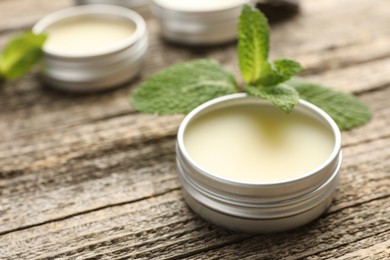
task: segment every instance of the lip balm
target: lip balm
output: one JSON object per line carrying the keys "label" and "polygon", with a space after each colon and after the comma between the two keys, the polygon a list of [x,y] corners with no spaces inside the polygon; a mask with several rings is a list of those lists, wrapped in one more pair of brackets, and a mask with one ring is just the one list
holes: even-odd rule
{"label": "lip balm", "polygon": [[324,162],[330,156],[334,145],[334,136],[317,120],[307,115],[294,111],[288,115],[272,106],[265,105],[261,106],[256,105],[240,105],[218,109],[195,119],[188,126],[184,134],[184,145],[190,157],[207,171],[221,177],[238,182],[269,183],[288,180],[300,177],[314,170]]}
{"label": "lip balm", "polygon": [[208,0],[191,1],[171,0],[153,0],[152,7],[152,12],[158,20],[163,37],[170,41],[182,44],[193,45],[211,45],[220,44],[235,40],[237,37],[237,26],[238,18],[241,12],[242,6],[252,2],[251,0],[216,0],[212,1]]}
{"label": "lip balm", "polygon": [[71,55],[94,53],[111,47],[121,43],[131,36],[135,31],[135,25],[121,20],[99,18],[97,17],[78,17],[80,18],[71,19],[56,23],[48,27],[45,31],[49,36],[44,47],[47,52],[58,52],[67,53]]}
{"label": "lip balm", "polygon": [[148,41],[145,22],[142,17],[133,11],[123,7],[106,5],[86,5],[67,8],[50,14],[39,21],[33,28],[33,33],[48,33],[48,38],[43,47],[44,56],[43,61],[43,78],[49,85],[63,90],[75,92],[90,92],[108,89],[118,86],[134,78],[140,71],[142,62],[147,51]]}
{"label": "lip balm", "polygon": [[273,106],[271,102],[240,94],[234,94],[215,99],[204,104],[193,110],[183,121],[179,129],[177,140],[177,167],[180,180],[182,184],[184,197],[190,207],[204,218],[218,225],[234,230],[255,233],[277,232],[291,229],[305,224],[321,215],[330,205],[338,180],[338,176],[341,163],[341,138],[337,125],[324,111],[302,99],[290,114],[286,114]]}

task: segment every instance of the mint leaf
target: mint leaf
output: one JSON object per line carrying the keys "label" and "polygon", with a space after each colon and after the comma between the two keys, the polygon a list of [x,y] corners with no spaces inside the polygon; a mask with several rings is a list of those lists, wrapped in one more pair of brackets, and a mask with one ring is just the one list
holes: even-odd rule
{"label": "mint leaf", "polygon": [[266,18],[258,9],[252,9],[249,5],[245,5],[239,18],[238,31],[238,55],[241,74],[245,82],[251,85],[274,86],[289,79],[297,73],[302,70],[302,66],[298,62],[287,59],[282,59],[274,61],[272,64],[268,61],[269,43],[269,26]]}
{"label": "mint leaf", "polygon": [[272,73],[271,67],[267,60],[268,59],[269,41],[269,26],[266,18],[260,11],[252,9],[249,5],[244,5],[239,19],[238,28],[238,55],[241,74],[245,82],[249,84],[255,84],[259,79],[267,77],[268,74]]}
{"label": "mint leaf", "polygon": [[280,83],[284,82],[288,80],[293,76],[302,70],[303,68],[300,63],[296,61],[288,59],[281,59],[274,61],[271,65],[272,70],[266,75],[259,79],[256,85],[268,86],[271,87]]}
{"label": "mint leaf", "polygon": [[366,124],[371,118],[371,113],[369,109],[354,96],[331,89],[321,85],[309,82],[300,78],[294,78],[285,83],[287,83],[292,86],[298,91],[301,98],[321,108],[331,116],[337,124],[341,130],[347,130]]}
{"label": "mint leaf", "polygon": [[27,73],[41,58],[43,53],[42,51],[42,47],[47,37],[46,35],[42,34],[37,35],[31,32],[26,32],[11,39],[0,55],[0,73],[5,79],[9,80],[13,80],[18,78]]}
{"label": "mint leaf", "polygon": [[132,104],[136,110],[146,113],[159,114],[173,114],[188,113],[194,108],[203,103],[214,98],[225,95],[237,92],[237,84],[233,75],[227,71],[217,62],[213,60],[195,60],[175,65],[157,74],[152,76],[135,90],[131,100]]}
{"label": "mint leaf", "polygon": [[283,82],[288,80],[293,76],[302,70],[303,68],[300,63],[297,62],[293,60],[287,59],[280,59],[273,62],[273,66],[275,71],[276,71],[278,78],[278,82],[275,83],[278,83]]}
{"label": "mint leaf", "polygon": [[247,86],[245,89],[248,94],[254,96],[269,100],[276,106],[282,110],[287,113],[291,112],[293,108],[299,101],[299,95],[297,91],[292,87],[285,83],[281,83],[271,88],[270,87],[252,86]]}

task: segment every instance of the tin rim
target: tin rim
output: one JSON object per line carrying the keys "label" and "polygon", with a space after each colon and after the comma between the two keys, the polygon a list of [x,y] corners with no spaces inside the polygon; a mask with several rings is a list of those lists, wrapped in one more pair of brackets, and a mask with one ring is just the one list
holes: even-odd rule
{"label": "tin rim", "polygon": [[[127,7],[132,9],[134,8],[135,9],[141,7],[143,7],[151,3],[151,0],[130,0],[126,1],[120,0],[115,0],[111,1],[112,6],[113,5],[117,5]],[[75,0],[77,4],[82,5],[89,5],[104,4],[108,1],[102,0]]]}
{"label": "tin rim", "polygon": [[113,45],[100,50],[89,52],[85,54],[80,54],[68,53],[60,51],[48,51],[44,46],[43,49],[44,53],[53,56],[63,58],[86,58],[106,55],[112,53],[117,52],[132,45],[146,34],[146,26],[145,22],[141,16],[135,12],[124,7],[109,5],[87,5],[71,7],[57,11],[46,16],[37,22],[34,26],[32,30],[35,33],[42,33],[50,26],[69,18],[75,18],[85,16],[95,16],[106,15],[123,18],[128,21],[133,23],[135,26],[135,31],[126,39]]}
{"label": "tin rim", "polygon": [[187,127],[196,115],[204,110],[217,104],[231,100],[249,97],[246,93],[238,93],[220,97],[209,101],[197,107],[186,116],[179,127],[177,138],[177,145],[185,160],[199,173],[203,175],[203,177],[210,178],[218,182],[230,185],[255,188],[256,187],[263,186],[270,187],[282,185],[288,185],[297,183],[324,170],[334,161],[338,158],[341,148],[341,134],[337,125],[334,121],[328,114],[318,107],[304,100],[300,99],[298,103],[306,109],[308,109],[317,114],[328,124],[334,137],[334,147],[328,158],[320,165],[307,173],[294,178],[283,181],[267,182],[244,182],[233,180],[219,176],[216,174],[206,170],[192,159],[188,153],[184,144],[184,133]]}
{"label": "tin rim", "polygon": [[222,8],[201,9],[196,9],[192,10],[179,8],[173,6],[168,6],[161,2],[161,0],[152,0],[152,4],[156,5],[165,10],[173,11],[188,14],[194,14],[211,13],[215,13],[217,12],[231,10],[244,5],[244,4],[248,4],[253,2],[253,0],[242,0],[238,3],[233,3],[229,5]]}

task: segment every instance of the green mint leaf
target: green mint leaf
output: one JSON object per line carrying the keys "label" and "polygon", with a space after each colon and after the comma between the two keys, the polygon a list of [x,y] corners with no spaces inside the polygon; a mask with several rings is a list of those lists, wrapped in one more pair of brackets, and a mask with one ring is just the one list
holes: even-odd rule
{"label": "green mint leaf", "polygon": [[293,76],[302,70],[303,68],[299,63],[293,60],[287,59],[280,59],[275,61],[274,61],[271,66],[272,70],[266,75],[259,79],[256,85],[259,85],[271,87],[286,81],[290,79]]}
{"label": "green mint leaf", "polygon": [[275,83],[278,83],[283,82],[288,80],[302,70],[303,68],[300,63],[297,62],[293,60],[287,59],[280,59],[273,62],[273,66],[275,71],[276,71],[278,78],[278,82]]}
{"label": "green mint leaf", "polygon": [[243,9],[240,16],[238,26],[238,55],[241,74],[245,82],[251,85],[274,86],[289,79],[297,73],[302,70],[302,66],[298,62],[287,59],[282,59],[274,61],[272,64],[268,61],[269,43],[269,26],[266,18],[259,10],[251,8],[249,5],[244,5]]}
{"label": "green mint leaf", "polygon": [[253,9],[248,5],[244,5],[238,23],[238,55],[241,74],[245,82],[249,84],[253,84],[260,80],[259,79],[267,77],[268,74],[272,73],[271,67],[267,60],[268,59],[269,41],[269,26],[266,18],[260,11]]}
{"label": "green mint leaf", "polygon": [[138,87],[134,92],[131,99],[131,103],[136,110],[146,113],[159,114],[186,114],[199,105],[207,101],[217,97],[237,92],[237,84],[233,75],[227,71],[217,62],[213,60],[195,60],[175,65],[163,71],[152,76]]}
{"label": "green mint leaf", "polygon": [[334,120],[342,131],[347,130],[366,124],[371,118],[371,113],[369,109],[355,97],[351,95],[337,91],[321,85],[309,82],[300,78],[294,78],[287,82],[298,91],[301,98],[319,107],[329,114]]}
{"label": "green mint leaf", "polygon": [[34,34],[31,32],[26,32],[11,39],[0,55],[0,73],[5,79],[9,80],[13,80],[18,78],[22,76],[28,72],[41,58],[43,53],[42,51],[42,47],[47,37],[46,35],[42,34]]}
{"label": "green mint leaf", "polygon": [[285,83],[281,83],[276,85],[271,88],[270,87],[254,86],[246,86],[245,91],[250,95],[258,97],[269,100],[277,107],[287,113],[291,112],[293,108],[299,101],[299,95],[297,91],[292,87]]}

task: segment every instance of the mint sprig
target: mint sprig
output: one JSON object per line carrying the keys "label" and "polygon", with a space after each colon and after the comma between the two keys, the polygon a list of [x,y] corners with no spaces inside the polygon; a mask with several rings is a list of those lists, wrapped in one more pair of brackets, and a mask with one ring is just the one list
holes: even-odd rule
{"label": "mint sprig", "polygon": [[288,114],[299,101],[299,95],[294,88],[284,83],[297,73],[302,70],[302,66],[298,62],[288,59],[282,59],[271,62],[268,59],[269,45],[269,27],[266,17],[260,11],[252,9],[249,5],[245,5],[239,18],[238,31],[238,54],[240,70],[244,80],[247,85],[244,89],[248,94],[270,100],[276,106]]}
{"label": "mint sprig", "polygon": [[31,32],[26,32],[12,38],[0,54],[0,78],[3,78],[7,80],[14,80],[24,75],[30,71],[35,64],[41,60],[43,54],[42,47],[47,37],[45,34],[35,34]]}
{"label": "mint sprig", "polygon": [[[367,123],[371,116],[369,109],[357,99],[351,95],[339,92],[320,85],[309,82],[293,77],[304,68],[297,62],[289,59],[279,59],[272,62],[268,60],[269,44],[269,28],[267,20],[261,12],[245,4],[239,19],[238,30],[238,55],[240,70],[245,83],[243,89],[249,95],[269,100],[276,106],[288,114],[298,102],[300,98],[308,101],[318,106],[328,113],[336,122],[341,130],[347,130]],[[170,114],[187,113],[197,106],[211,99],[238,91],[238,86],[232,74],[227,71],[218,63],[212,60],[195,60],[174,66],[151,77],[137,88],[132,96],[131,101],[136,110],[147,113],[160,114]]]}

